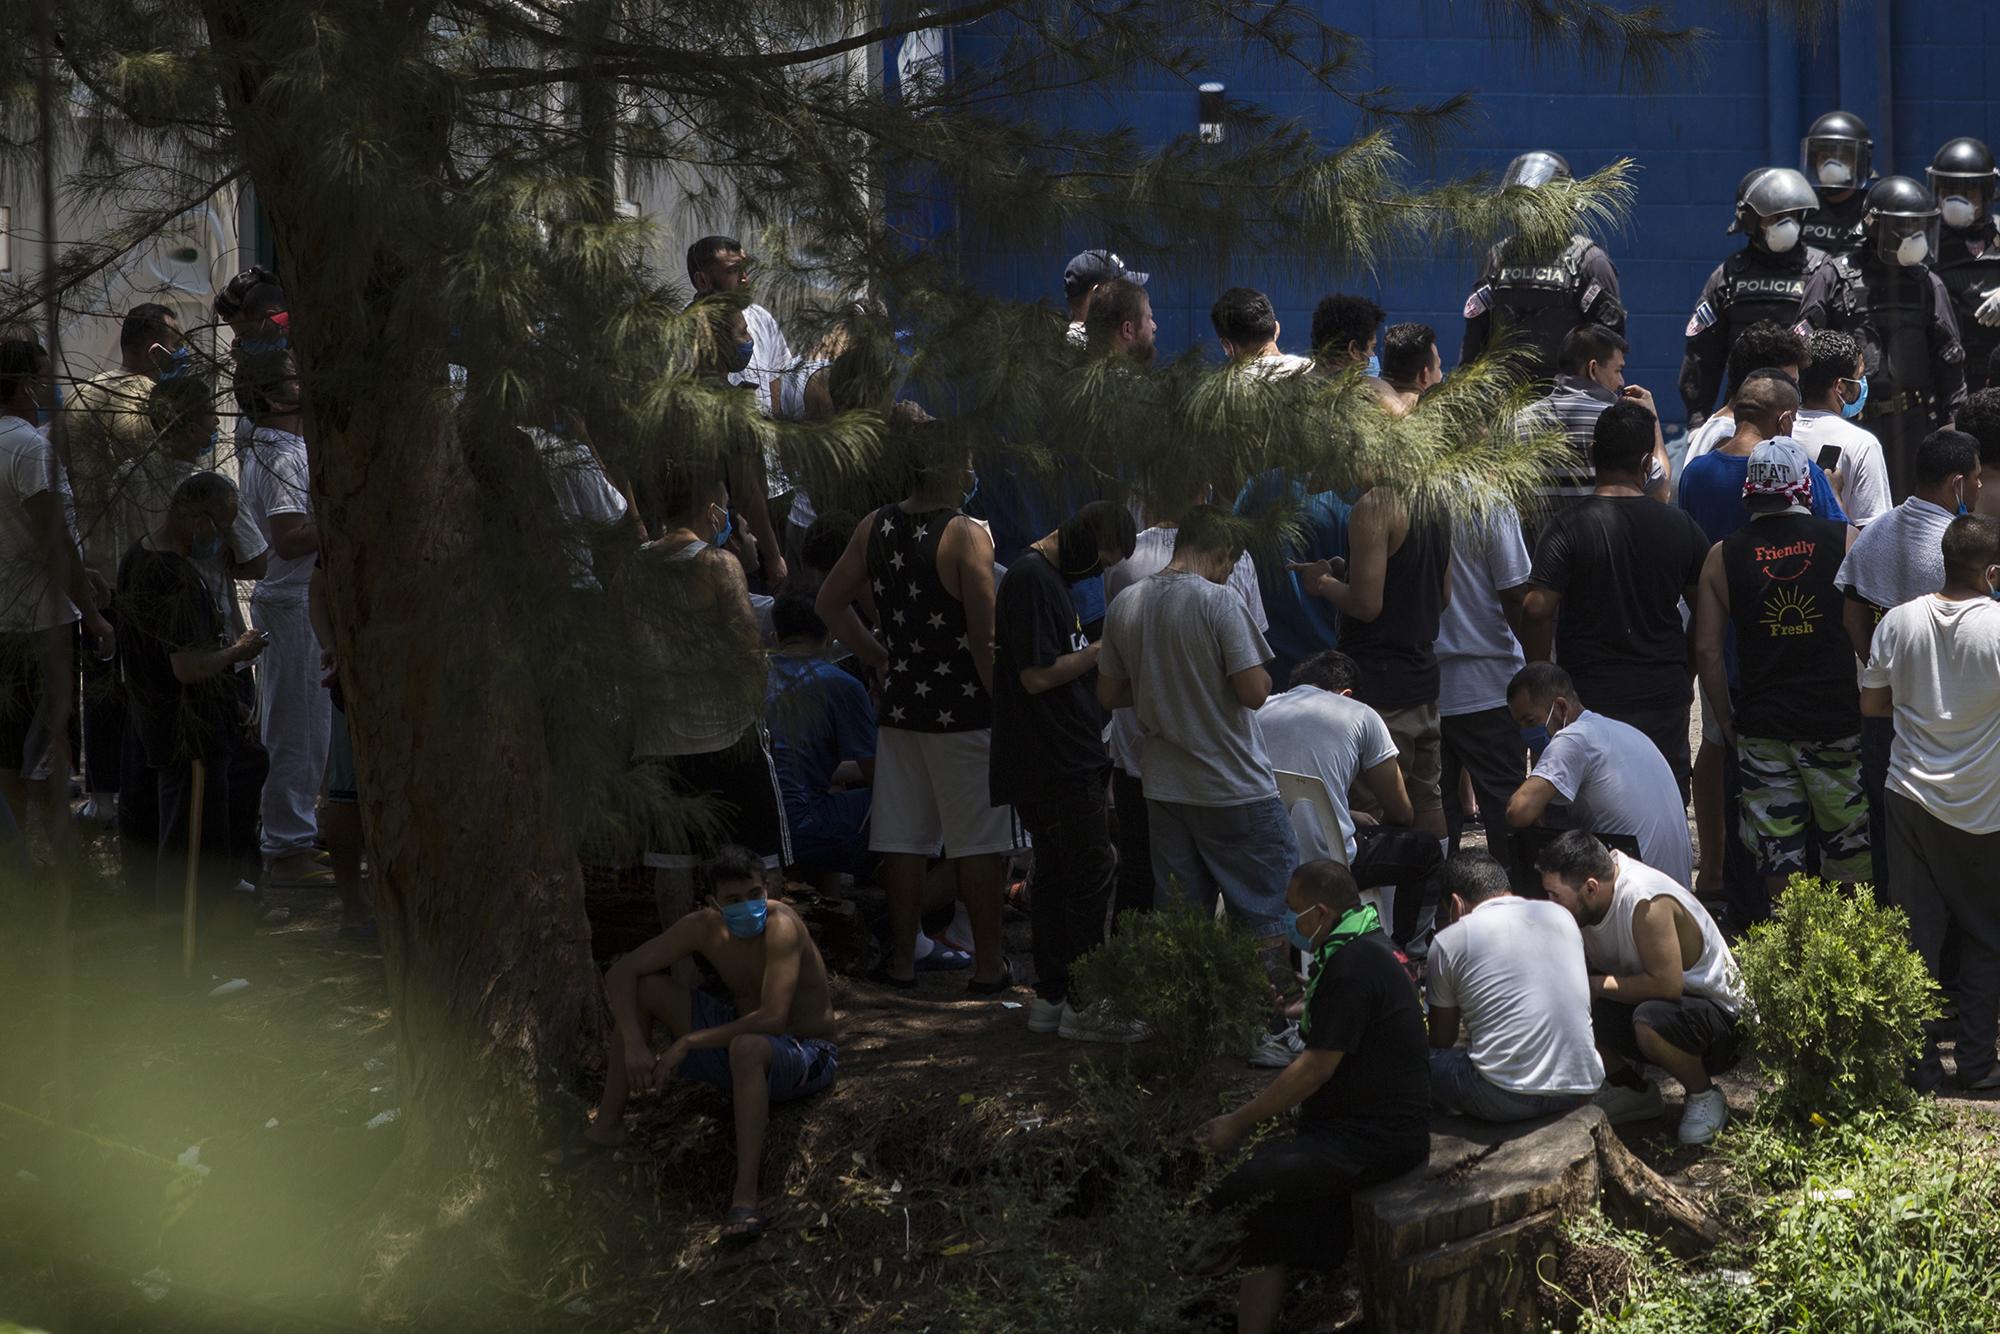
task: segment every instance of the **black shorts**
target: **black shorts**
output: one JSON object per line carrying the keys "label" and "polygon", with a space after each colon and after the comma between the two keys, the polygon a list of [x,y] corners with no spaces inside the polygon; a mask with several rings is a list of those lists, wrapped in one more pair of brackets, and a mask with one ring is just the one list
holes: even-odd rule
{"label": "black shorts", "polygon": [[648,840],[643,863],[652,868],[689,869],[701,864],[723,843],[738,843],[760,856],[768,870],[793,861],[777,773],[762,728],[753,728],[736,744],[721,751],[701,755],[641,758],[639,763],[667,777],[675,797],[707,797],[713,819],[706,828],[688,823],[690,812],[684,805],[675,813],[680,817],[661,820]]}
{"label": "black shorts", "polygon": [[1644,1023],[1670,1045],[1681,1051],[1699,1054],[1709,1075],[1720,1073],[1734,1065],[1741,1051],[1739,1022],[1711,999],[1685,995],[1675,1000],[1648,1000],[1633,1006],[1602,998],[1592,1003],[1592,1021],[1597,1045],[1634,1061],[1643,1059],[1634,1030],[1635,1023]]}

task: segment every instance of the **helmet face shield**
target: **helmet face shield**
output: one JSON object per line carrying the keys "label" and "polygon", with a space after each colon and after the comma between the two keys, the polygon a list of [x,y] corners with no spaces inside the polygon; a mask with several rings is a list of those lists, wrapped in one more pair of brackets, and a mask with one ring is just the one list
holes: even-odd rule
{"label": "helmet face shield", "polygon": [[1884,263],[1911,266],[1927,262],[1938,253],[1939,221],[1938,215],[1918,216],[1877,214],[1871,223],[1871,241],[1878,256]]}
{"label": "helmet face shield", "polygon": [[1868,179],[1871,164],[1869,146],[1865,141],[1843,138],[1809,136],[1802,142],[1801,167],[1808,180],[1820,188],[1836,190],[1856,188]]}
{"label": "helmet face shield", "polygon": [[1538,188],[1553,181],[1573,179],[1567,161],[1556,154],[1543,151],[1535,151],[1520,155],[1510,162],[1500,181],[1502,191],[1513,187]]}
{"label": "helmet face shield", "polygon": [[1932,171],[1930,175],[1930,186],[1939,203],[1945,226],[1960,229],[1975,225],[1990,213],[1993,201],[1994,183],[1990,176],[1951,176]]}

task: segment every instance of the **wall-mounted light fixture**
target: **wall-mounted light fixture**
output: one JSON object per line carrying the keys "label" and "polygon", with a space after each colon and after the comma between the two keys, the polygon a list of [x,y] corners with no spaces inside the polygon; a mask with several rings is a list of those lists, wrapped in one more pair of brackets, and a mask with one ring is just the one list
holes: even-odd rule
{"label": "wall-mounted light fixture", "polygon": [[1224,139],[1225,86],[1219,82],[1204,82],[1199,87],[1199,138],[1203,144],[1220,144]]}

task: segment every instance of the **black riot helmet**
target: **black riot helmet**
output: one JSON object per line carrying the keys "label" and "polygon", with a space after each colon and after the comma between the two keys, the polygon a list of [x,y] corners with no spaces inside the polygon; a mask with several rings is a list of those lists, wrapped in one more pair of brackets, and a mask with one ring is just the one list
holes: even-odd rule
{"label": "black riot helmet", "polygon": [[1938,245],[1939,211],[1930,190],[1910,177],[1889,176],[1872,186],[1866,197],[1862,221],[1868,235],[1868,243],[1882,263],[1908,267],[1924,263],[1936,254]]}
{"label": "black riot helmet", "polygon": [[1873,140],[1866,123],[1852,113],[1838,110],[1821,115],[1811,126],[1801,145],[1801,171],[1816,187],[1836,191],[1863,187],[1871,176]]}
{"label": "black riot helmet", "polygon": [[1739,185],[1736,215],[1728,232],[1744,232],[1761,248],[1773,254],[1783,254],[1798,245],[1804,214],[1819,209],[1818,197],[1802,174],[1791,168],[1759,168],[1748,174]]}
{"label": "black riot helmet", "polygon": [[2000,178],[1993,154],[1983,142],[1968,136],[1950,140],[1939,149],[1927,171],[1930,187],[1938,201],[1943,225],[1955,229],[1965,229],[1980,223],[1990,213],[1996,183]]}
{"label": "black riot helmet", "polygon": [[1510,162],[1501,179],[1500,186],[1502,190],[1513,187],[1536,188],[1555,180],[1569,181],[1573,179],[1571,168],[1561,155],[1546,150],[1535,150],[1518,156]]}

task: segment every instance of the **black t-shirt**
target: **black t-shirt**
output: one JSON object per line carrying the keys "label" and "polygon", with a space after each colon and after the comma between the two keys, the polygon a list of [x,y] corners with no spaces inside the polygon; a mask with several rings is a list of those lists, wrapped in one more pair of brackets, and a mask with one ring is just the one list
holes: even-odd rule
{"label": "black t-shirt", "polygon": [[1590,496],[1564,508],[1537,543],[1529,583],[1561,595],[1555,634],[1555,659],[1570,673],[1587,708],[1608,712],[1686,705],[1692,698],[1687,636],[1678,605],[1684,593],[1698,582],[1710,544],[1701,526],[1680,508],[1643,497]]}
{"label": "black t-shirt", "polygon": [[1306,1048],[1344,1053],[1333,1075],[1299,1106],[1301,1131],[1335,1133],[1381,1146],[1387,1152],[1426,1152],[1429,1141],[1429,1047],[1415,989],[1386,935],[1378,931],[1357,938],[1335,952],[1313,985],[1304,1037]]}
{"label": "black t-shirt", "polygon": [[1039,694],[1030,694],[1019,679],[1023,668],[1049,667],[1059,658],[1088,647],[1069,587],[1052,564],[1032,549],[1007,569],[996,594],[993,728],[990,755],[990,795],[995,805],[1023,803],[1050,796],[1052,780],[1100,779],[1109,765],[1102,739],[1104,715],[1096,700],[1094,671]]}
{"label": "black t-shirt", "polygon": [[1382,607],[1373,622],[1343,615],[1339,622],[1339,647],[1355,662],[1359,672],[1353,696],[1383,712],[1438,702],[1441,675],[1434,649],[1444,603],[1444,590],[1451,554],[1449,525],[1436,519],[1412,517],[1403,543],[1389,556],[1385,570]]}
{"label": "black t-shirt", "polygon": [[224,621],[206,581],[192,561],[174,552],[155,550],[143,538],[129,549],[118,568],[115,603],[118,619],[118,657],[132,715],[149,764],[158,768],[196,757],[211,757],[226,750],[229,729],[238,726],[234,693],[226,671],[209,681],[187,686],[174,677],[170,655],[182,651],[208,651],[224,647]]}

